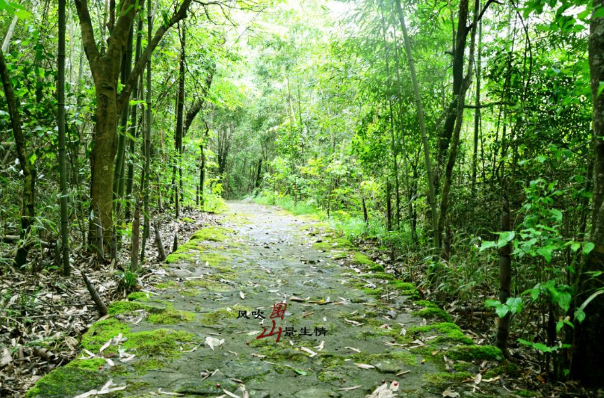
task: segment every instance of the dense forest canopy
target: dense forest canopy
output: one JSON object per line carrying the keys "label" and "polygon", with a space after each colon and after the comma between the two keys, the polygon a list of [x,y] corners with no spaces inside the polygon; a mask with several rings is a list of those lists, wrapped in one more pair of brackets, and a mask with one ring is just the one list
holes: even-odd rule
{"label": "dense forest canopy", "polygon": [[505,352],[520,346],[533,353],[552,380],[580,379],[588,386],[603,385],[604,345],[600,335],[604,322],[604,207],[604,9],[602,0],[431,1],[385,0],[217,0],[60,0],[0,1],[0,74],[3,82],[0,101],[0,275],[70,274],[75,252],[87,253],[102,263],[116,261],[122,251],[131,259],[121,265],[135,276],[151,244],[155,217],[168,212],[178,219],[185,208],[217,213],[228,199],[252,198],[263,204],[278,205],[297,214],[316,213],[352,240],[371,242],[387,257],[390,271],[419,284],[425,293],[441,302],[495,313],[498,321],[492,332],[495,344]]}

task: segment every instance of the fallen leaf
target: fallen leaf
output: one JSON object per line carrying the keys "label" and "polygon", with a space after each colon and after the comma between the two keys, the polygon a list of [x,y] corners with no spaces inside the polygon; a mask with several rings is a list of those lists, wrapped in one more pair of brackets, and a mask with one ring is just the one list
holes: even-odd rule
{"label": "fallen leaf", "polygon": [[325,345],[325,341],[321,341],[320,345],[313,347],[319,351],[322,351],[323,350]]}
{"label": "fallen leaf", "polygon": [[183,396],[183,394],[176,393],[170,392],[165,392],[160,388],[159,387],[158,392],[159,394],[173,396]]}
{"label": "fallen leaf", "polygon": [[447,388],[442,394],[443,397],[446,398],[457,398],[459,397],[459,393],[455,392],[449,388]]}
{"label": "fallen leaf", "polygon": [[311,358],[317,355],[317,353],[308,348],[304,347],[301,347],[301,350],[309,354]]}
{"label": "fallen leaf", "polygon": [[13,360],[9,350],[6,348],[4,348],[2,353],[2,357],[0,359],[0,368],[5,366],[9,364]]}
{"label": "fallen leaf", "polygon": [[339,391],[351,391],[357,389],[362,388],[362,385],[357,385],[355,386],[347,387],[336,389]]}
{"label": "fallen leaf", "polygon": [[346,348],[358,353],[361,353],[361,350],[353,347],[347,347],[349,346],[345,347]]}
{"label": "fallen leaf", "polygon": [[219,347],[223,345],[225,341],[224,339],[220,339],[220,340],[216,338],[207,336],[209,337],[206,337],[205,342],[213,351],[214,349],[214,347]]}
{"label": "fallen leaf", "polygon": [[374,369],[375,367],[375,366],[367,364],[359,363],[355,363],[356,366],[363,369]]}
{"label": "fallen leaf", "polygon": [[244,293],[240,291],[239,294],[241,298],[241,299],[245,299],[245,294]]}

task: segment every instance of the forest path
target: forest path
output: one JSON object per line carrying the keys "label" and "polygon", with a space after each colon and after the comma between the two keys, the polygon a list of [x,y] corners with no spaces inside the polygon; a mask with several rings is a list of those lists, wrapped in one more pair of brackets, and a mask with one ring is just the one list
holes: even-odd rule
{"label": "forest path", "polygon": [[[393,379],[400,383],[397,395],[401,397],[441,397],[445,394],[502,396],[505,390],[495,387],[499,383],[475,383],[476,374],[485,373],[485,364],[499,355],[496,349],[470,346],[471,342],[453,323],[429,323],[424,317],[448,318],[447,314],[428,302],[411,300],[417,293],[413,285],[396,280],[351,246],[345,239],[335,237],[325,225],[272,208],[244,202],[231,202],[220,227],[203,228],[171,255],[152,294],[140,292],[130,295],[131,300],[112,303],[109,318],[96,323],[82,338],[82,355],[70,364],[47,375],[29,392],[29,396],[64,397],[105,389],[109,397],[175,396],[200,397],[364,397],[380,387],[385,389]],[[265,326],[268,334],[272,328],[271,314],[276,322],[275,332],[283,330],[278,343],[276,335],[256,339]],[[272,315],[273,305],[279,302],[288,304],[283,317]],[[260,324],[259,310],[266,319]]]}

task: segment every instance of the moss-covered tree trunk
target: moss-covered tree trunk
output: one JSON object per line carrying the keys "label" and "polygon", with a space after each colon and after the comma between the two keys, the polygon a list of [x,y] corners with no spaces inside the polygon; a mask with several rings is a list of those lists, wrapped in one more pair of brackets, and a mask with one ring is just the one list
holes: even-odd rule
{"label": "moss-covered tree trunk", "polygon": [[[110,34],[106,51],[100,51],[96,41],[89,8],[88,0],[75,0],[82,36],[82,41],[92,74],[96,93],[95,128],[91,158],[91,212],[89,234],[89,244],[97,243],[97,225],[102,226],[103,244],[108,247],[111,241],[113,206],[114,163],[117,150],[117,135],[118,117],[129,102],[130,94],[144,69],[149,57],[169,28],[187,16],[186,12],[192,0],[183,0],[171,18],[161,25],[152,37],[147,42],[147,46],[138,62],[132,70],[127,82],[118,94],[117,88],[122,62],[135,16],[140,12],[142,3],[138,0],[123,0],[118,10],[113,10],[111,17]],[[102,48],[106,43],[101,43]]]}
{"label": "moss-covered tree trunk", "polygon": [[[594,15],[592,19],[589,46],[589,57],[593,103],[593,147],[595,155],[592,228],[589,240],[595,244],[595,248],[588,254],[579,276],[577,303],[579,305],[597,290],[604,288],[604,276],[594,277],[592,272],[604,270],[604,118],[604,94],[598,92],[604,79],[604,17],[595,17],[595,13],[604,8],[604,0],[593,0]],[[604,295],[599,295],[585,307],[586,318],[582,323],[576,326],[574,353],[572,360],[571,375],[575,378],[581,379],[586,385],[595,386],[604,386],[604,340],[601,335],[604,330]]]}

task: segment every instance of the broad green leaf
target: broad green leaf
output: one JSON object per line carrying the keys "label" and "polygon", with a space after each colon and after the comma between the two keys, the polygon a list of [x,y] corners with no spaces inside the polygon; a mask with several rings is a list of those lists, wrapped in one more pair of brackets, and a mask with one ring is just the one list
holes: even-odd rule
{"label": "broad green leaf", "polygon": [[580,248],[580,243],[578,242],[573,242],[571,245],[571,249],[574,253],[575,252]]}
{"label": "broad green leaf", "polygon": [[500,233],[498,242],[497,244],[498,248],[501,248],[507,245],[510,241],[514,239],[515,235],[515,231],[506,231],[501,233]]}
{"label": "broad green leaf", "polygon": [[584,245],[583,249],[583,253],[584,255],[588,255],[595,247],[595,244],[591,242],[588,242]]}
{"label": "broad green leaf", "polygon": [[551,261],[552,257],[552,249],[549,247],[545,247],[537,250],[537,253],[545,259],[548,264]]}
{"label": "broad green leaf", "polygon": [[505,317],[509,311],[508,307],[504,305],[502,305],[496,308],[496,314],[501,318]]}
{"label": "broad green leaf", "polygon": [[497,246],[496,242],[492,241],[483,241],[481,246],[479,250],[482,251],[486,249],[488,249]]}

